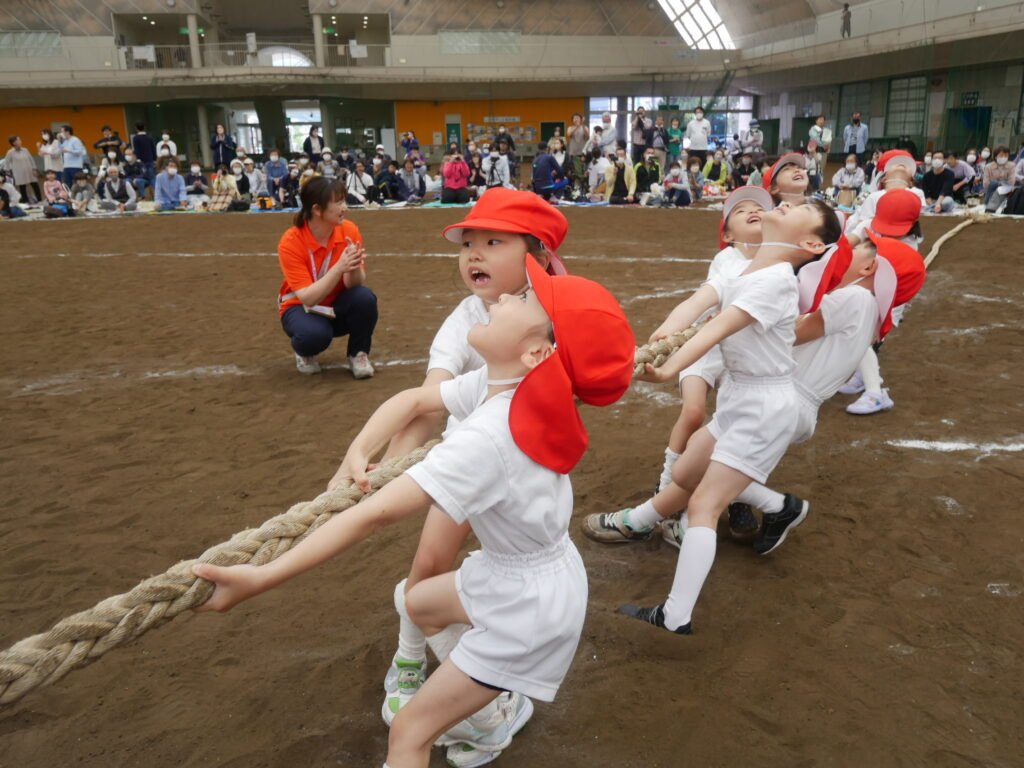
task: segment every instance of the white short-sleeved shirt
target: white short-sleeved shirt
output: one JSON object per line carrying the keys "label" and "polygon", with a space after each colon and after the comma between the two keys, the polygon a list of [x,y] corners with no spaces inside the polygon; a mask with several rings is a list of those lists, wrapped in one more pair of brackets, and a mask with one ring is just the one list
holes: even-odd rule
{"label": "white short-sleeved shirt", "polygon": [[823,297],[820,308],[824,322],[825,336],[794,347],[793,356],[796,362],[795,379],[821,402],[831,398],[853,373],[876,335],[878,323],[877,304],[872,293],[858,285],[851,285],[832,292]]}
{"label": "white short-sleeved shirt", "polygon": [[[456,523],[469,522],[485,552],[515,555],[524,555],[549,550],[561,542],[567,532],[574,501],[569,477],[537,464],[518,448],[512,436],[508,420],[513,390],[501,393],[486,401],[487,374],[485,368],[457,378],[442,385],[442,397],[454,416],[462,421],[421,463],[406,471]],[[480,404],[473,411],[467,409],[475,403]]]}
{"label": "white short-sleeved shirt", "polygon": [[707,280],[708,282],[721,278],[731,278],[740,275],[749,265],[751,261],[737,248],[733,246],[728,246],[717,253],[710,264]]}
{"label": "white short-sleeved shirt", "polygon": [[707,150],[708,146],[708,139],[711,129],[710,122],[705,118],[698,120],[696,118],[688,122],[684,133],[684,137],[690,140],[689,148],[700,151]]}
{"label": "white short-sleeved shirt", "polygon": [[430,348],[428,366],[428,370],[437,368],[445,370],[455,376],[484,367],[484,359],[468,344],[468,333],[475,324],[487,324],[489,320],[489,313],[482,299],[475,295],[470,295],[461,301],[445,320],[435,336]]}
{"label": "white short-sleeved shirt", "polygon": [[708,282],[718,294],[722,311],[731,306],[736,306],[754,318],[755,322],[723,340],[719,345],[728,371],[749,376],[778,377],[790,375],[796,367],[791,352],[795,339],[795,321],[798,314],[798,291],[796,275],[789,263],[781,263],[732,278],[717,278]]}

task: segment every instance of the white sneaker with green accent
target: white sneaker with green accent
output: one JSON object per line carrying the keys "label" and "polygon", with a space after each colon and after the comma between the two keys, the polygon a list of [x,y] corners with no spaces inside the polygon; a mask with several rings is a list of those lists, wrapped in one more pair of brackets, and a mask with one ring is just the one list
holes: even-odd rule
{"label": "white sneaker with green accent", "polygon": [[382,709],[382,716],[386,724],[390,726],[398,712],[406,705],[422,686],[425,681],[427,666],[426,660],[413,661],[404,659],[396,655],[393,660],[385,679],[385,690],[386,694]]}
{"label": "white sneaker with green accent", "polygon": [[532,700],[517,693],[503,693],[490,705],[452,728],[438,740],[437,745],[448,745],[446,758],[448,765],[458,768],[476,768],[494,761],[511,745],[513,737],[525,726],[532,716],[534,709]]}

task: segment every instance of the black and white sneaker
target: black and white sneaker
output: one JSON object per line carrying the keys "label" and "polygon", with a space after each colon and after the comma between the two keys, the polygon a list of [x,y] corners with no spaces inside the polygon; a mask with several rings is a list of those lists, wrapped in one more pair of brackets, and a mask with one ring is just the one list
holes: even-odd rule
{"label": "black and white sneaker", "polygon": [[734,502],[728,506],[728,514],[730,534],[733,539],[740,542],[752,542],[759,532],[760,524],[750,505],[742,502]]}
{"label": "black and white sneaker", "polygon": [[[664,603],[653,607],[643,607],[631,604],[627,604],[620,607],[617,612],[624,615],[634,618],[662,629],[668,629],[665,624],[664,611]],[[680,635],[688,635],[692,634],[692,621],[679,627],[674,630],[668,630]]]}
{"label": "black and white sneaker", "polygon": [[778,513],[764,513],[761,533],[754,545],[754,549],[758,554],[765,555],[775,550],[784,542],[788,534],[805,520],[809,510],[809,503],[791,494],[785,494],[783,510]]}

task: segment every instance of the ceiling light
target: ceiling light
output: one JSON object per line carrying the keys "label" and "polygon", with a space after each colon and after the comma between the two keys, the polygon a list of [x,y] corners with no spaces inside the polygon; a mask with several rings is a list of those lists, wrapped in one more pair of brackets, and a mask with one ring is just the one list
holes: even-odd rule
{"label": "ceiling light", "polygon": [[730,63],[730,59],[729,58],[725,58],[724,60],[723,58],[723,63],[727,64]]}
{"label": "ceiling light", "polygon": [[155,25],[156,23],[156,21],[155,20],[151,20],[150,23],[151,25]]}
{"label": "ceiling light", "polygon": [[142,18],[143,21],[148,20],[148,17],[145,15],[143,15]]}

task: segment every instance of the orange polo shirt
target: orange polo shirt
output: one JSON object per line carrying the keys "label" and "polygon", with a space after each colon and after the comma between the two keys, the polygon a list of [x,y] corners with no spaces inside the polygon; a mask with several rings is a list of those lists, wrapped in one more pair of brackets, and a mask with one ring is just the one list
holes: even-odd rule
{"label": "orange polo shirt", "polygon": [[[358,244],[362,244],[361,232],[354,223],[346,219],[334,229],[326,247],[317,242],[307,226],[298,227],[292,226],[286,231],[279,242],[278,251],[279,264],[284,278],[279,291],[281,297],[309,286],[322,276],[340,257],[347,245],[346,237]],[[345,290],[344,281],[339,281],[338,286],[319,303],[323,305],[332,305],[340,293]],[[289,307],[303,304],[299,298],[293,297],[279,301],[279,316]]]}

